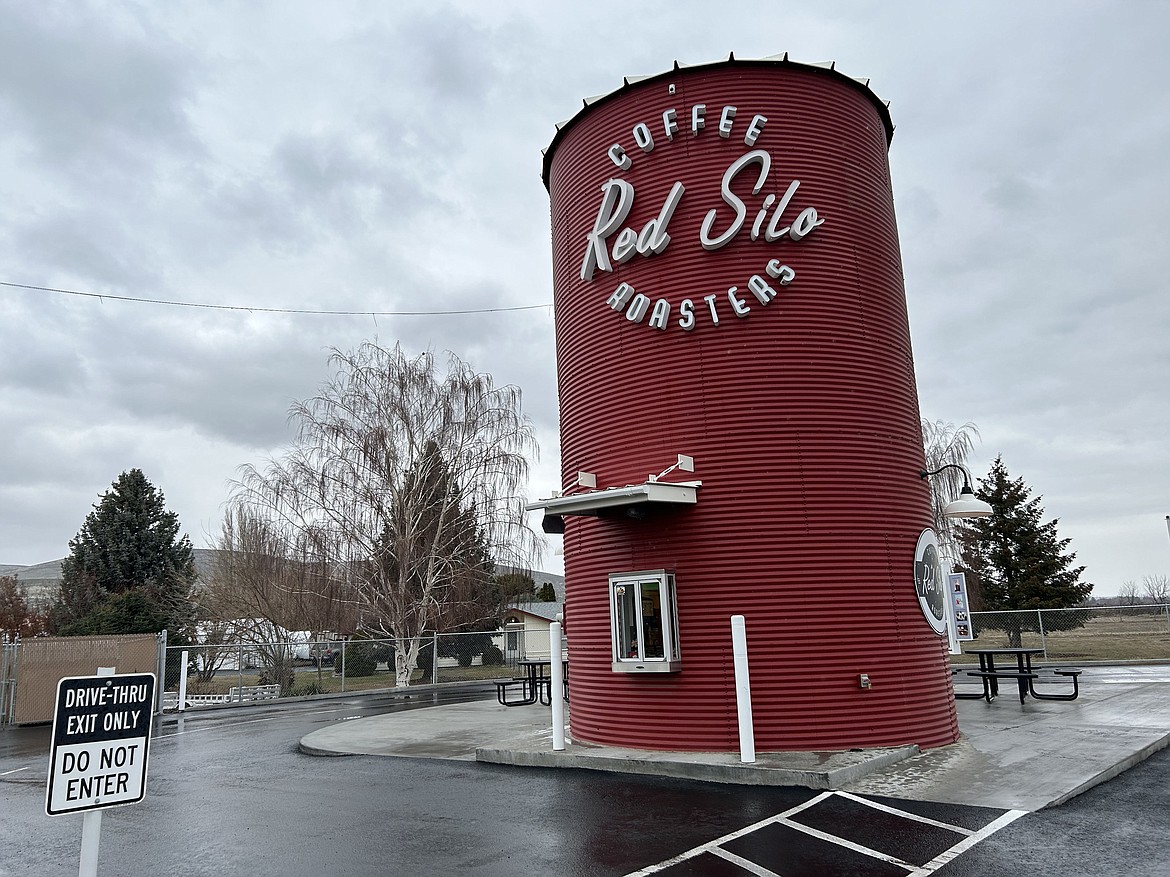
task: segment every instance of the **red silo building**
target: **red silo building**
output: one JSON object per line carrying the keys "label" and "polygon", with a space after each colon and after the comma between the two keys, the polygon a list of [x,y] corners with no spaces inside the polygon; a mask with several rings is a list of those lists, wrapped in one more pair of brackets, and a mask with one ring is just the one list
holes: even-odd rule
{"label": "red silo building", "polygon": [[543,160],[551,208],[563,479],[559,496],[540,502],[547,530],[563,530],[572,737],[578,741],[661,750],[735,751],[739,746],[729,618],[746,616],[756,748],[767,751],[948,744],[958,732],[938,596],[915,588],[915,554],[931,524],[929,486],[919,478],[923,448],[887,152],[894,129],[886,106],[862,83],[828,67],[792,63],[786,58],[689,66],[635,81],[590,103],[559,129]]}

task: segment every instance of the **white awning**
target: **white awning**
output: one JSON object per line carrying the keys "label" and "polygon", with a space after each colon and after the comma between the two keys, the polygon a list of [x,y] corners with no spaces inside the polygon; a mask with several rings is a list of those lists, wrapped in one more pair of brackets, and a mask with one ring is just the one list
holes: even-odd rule
{"label": "white awning", "polygon": [[547,516],[586,515],[596,515],[605,510],[649,504],[688,505],[697,503],[697,490],[701,485],[702,481],[672,483],[648,481],[642,484],[590,491],[545,499],[526,505],[527,510],[543,509]]}

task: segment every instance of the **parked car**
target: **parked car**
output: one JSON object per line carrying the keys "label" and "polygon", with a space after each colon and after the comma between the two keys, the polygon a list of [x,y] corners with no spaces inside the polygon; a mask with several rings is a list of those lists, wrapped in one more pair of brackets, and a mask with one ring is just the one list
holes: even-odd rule
{"label": "parked car", "polygon": [[309,655],[314,665],[331,666],[340,655],[341,649],[341,643],[314,643],[309,650]]}

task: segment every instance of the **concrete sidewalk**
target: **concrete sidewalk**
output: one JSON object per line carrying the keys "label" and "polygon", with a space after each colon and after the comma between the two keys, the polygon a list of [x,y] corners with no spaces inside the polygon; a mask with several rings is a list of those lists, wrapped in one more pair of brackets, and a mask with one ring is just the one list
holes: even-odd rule
{"label": "concrete sidewalk", "polygon": [[823,789],[840,789],[865,794],[1032,811],[1062,802],[1112,777],[1170,743],[1170,665],[1087,667],[1081,678],[1081,698],[1072,702],[1027,700],[1022,706],[1011,689],[990,704],[982,700],[957,700],[961,739],[953,745],[919,752],[916,746],[857,752],[758,753],[755,764],[742,765],[736,753],[653,752],[568,742],[563,752],[552,751],[551,713],[548,707],[504,707],[489,699],[342,722],[307,735],[300,743],[301,751],[315,755],[373,755],[454,759],[536,767],[568,767],[758,785],[797,785]]}

